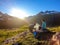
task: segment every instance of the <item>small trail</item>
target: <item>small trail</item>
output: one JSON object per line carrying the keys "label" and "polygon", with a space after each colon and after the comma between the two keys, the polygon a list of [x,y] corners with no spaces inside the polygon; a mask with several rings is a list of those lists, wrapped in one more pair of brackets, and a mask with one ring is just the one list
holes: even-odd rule
{"label": "small trail", "polygon": [[29,31],[25,31],[23,32],[18,34],[10,38],[8,38],[4,41],[2,45],[9,44],[7,43],[12,43],[12,45],[15,41],[16,43],[16,40],[20,38],[22,36],[24,36],[25,37],[28,32],[29,34]]}

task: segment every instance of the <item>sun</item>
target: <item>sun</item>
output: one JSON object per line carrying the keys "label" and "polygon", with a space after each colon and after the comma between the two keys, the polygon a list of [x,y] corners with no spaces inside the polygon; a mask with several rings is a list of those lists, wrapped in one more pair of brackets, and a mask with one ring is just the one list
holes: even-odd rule
{"label": "sun", "polygon": [[10,12],[10,15],[16,17],[23,19],[26,17],[28,17],[28,13],[25,11],[18,9],[13,8]]}

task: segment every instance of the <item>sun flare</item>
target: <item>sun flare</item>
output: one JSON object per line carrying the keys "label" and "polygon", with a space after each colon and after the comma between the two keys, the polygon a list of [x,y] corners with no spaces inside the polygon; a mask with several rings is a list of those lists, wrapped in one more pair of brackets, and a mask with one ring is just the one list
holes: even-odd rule
{"label": "sun flare", "polygon": [[28,15],[26,11],[21,10],[13,8],[10,13],[11,16],[13,16],[23,19],[26,17],[28,17]]}

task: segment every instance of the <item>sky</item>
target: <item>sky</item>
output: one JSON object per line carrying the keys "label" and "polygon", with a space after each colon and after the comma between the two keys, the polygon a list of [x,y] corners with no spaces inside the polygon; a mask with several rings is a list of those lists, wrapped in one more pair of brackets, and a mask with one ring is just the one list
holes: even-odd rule
{"label": "sky", "polygon": [[16,8],[17,9],[26,11],[29,15],[34,15],[40,12],[41,11],[46,11],[47,10],[52,11],[50,10],[60,11],[60,0],[0,0],[0,10],[1,12],[9,14],[9,12],[10,12],[12,8]]}

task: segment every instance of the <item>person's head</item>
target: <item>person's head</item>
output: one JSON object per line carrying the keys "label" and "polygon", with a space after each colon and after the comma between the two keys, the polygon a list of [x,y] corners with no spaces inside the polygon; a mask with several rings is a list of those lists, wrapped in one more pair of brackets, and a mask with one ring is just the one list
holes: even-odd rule
{"label": "person's head", "polygon": [[46,20],[42,19],[41,21],[44,22]]}

